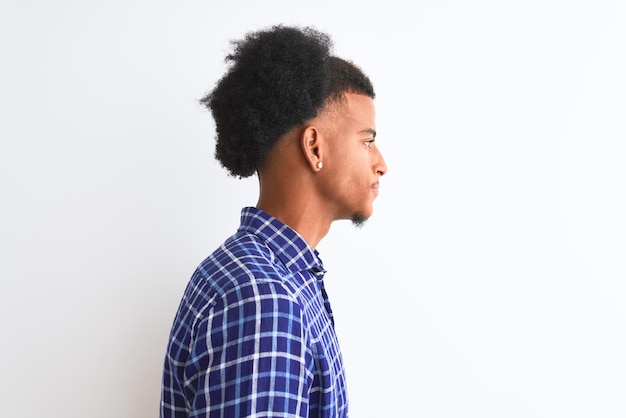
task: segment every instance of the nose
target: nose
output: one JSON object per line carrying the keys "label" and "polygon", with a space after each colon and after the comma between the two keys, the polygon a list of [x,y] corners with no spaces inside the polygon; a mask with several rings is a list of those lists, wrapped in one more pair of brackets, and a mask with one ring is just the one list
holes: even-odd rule
{"label": "nose", "polygon": [[378,157],[376,162],[374,166],[375,171],[378,176],[382,176],[386,174],[387,172],[387,166],[385,161],[380,151],[378,151]]}

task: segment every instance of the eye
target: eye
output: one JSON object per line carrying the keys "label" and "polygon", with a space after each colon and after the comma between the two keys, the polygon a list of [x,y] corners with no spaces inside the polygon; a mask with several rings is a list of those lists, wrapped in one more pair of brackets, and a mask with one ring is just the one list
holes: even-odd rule
{"label": "eye", "polygon": [[374,141],[374,139],[370,139],[363,142],[368,148],[371,148],[371,145]]}

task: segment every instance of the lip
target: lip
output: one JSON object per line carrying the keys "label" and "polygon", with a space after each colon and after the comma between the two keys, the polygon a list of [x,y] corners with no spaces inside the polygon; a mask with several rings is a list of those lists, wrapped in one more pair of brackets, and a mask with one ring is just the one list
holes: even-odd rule
{"label": "lip", "polygon": [[379,193],[379,187],[380,189],[379,183],[375,183],[372,185],[372,189],[375,195],[377,196]]}

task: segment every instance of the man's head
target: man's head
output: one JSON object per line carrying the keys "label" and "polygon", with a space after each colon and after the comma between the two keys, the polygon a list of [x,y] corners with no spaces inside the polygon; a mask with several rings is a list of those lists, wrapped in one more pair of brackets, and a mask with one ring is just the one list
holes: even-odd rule
{"label": "man's head", "polygon": [[266,160],[270,151],[281,137],[291,130],[314,118],[330,103],[344,100],[346,93],[356,93],[373,99],[375,95],[371,82],[365,74],[352,63],[331,55],[332,43],[329,36],[312,28],[276,26],[268,29],[250,33],[244,39],[233,42],[233,51],[225,58],[230,67],[213,90],[200,101],[212,111],[216,125],[217,135],[215,157],[233,176],[248,177],[256,173]]}

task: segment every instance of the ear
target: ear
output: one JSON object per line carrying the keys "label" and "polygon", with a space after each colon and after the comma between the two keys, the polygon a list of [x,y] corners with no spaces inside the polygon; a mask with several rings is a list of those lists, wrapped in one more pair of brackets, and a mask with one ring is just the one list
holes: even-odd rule
{"label": "ear", "polygon": [[323,160],[324,148],[324,139],[319,129],[313,126],[308,126],[303,131],[300,138],[301,147],[305,158],[312,171],[316,172],[320,171]]}

